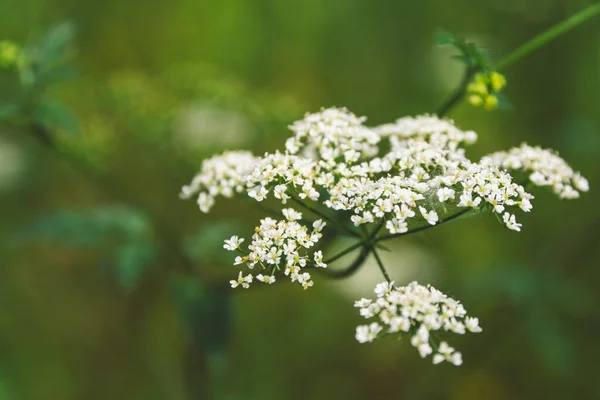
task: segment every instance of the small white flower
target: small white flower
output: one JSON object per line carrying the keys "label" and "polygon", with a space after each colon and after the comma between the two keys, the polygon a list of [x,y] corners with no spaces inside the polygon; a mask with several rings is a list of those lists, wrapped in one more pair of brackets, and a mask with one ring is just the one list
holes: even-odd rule
{"label": "small white flower", "polygon": [[369,325],[358,326],[356,329],[356,335],[355,333],[356,340],[360,343],[364,343],[371,342],[377,337],[378,333],[382,331],[383,328],[377,323],[374,322]]}
{"label": "small white flower", "polygon": [[234,265],[237,265],[242,264],[248,262],[248,258],[247,256],[241,257],[242,256],[237,256],[234,261]]}
{"label": "small white flower", "polygon": [[440,202],[445,202],[454,198],[455,194],[455,191],[449,188],[441,188],[437,191],[437,195]]}
{"label": "small white flower", "polygon": [[372,302],[372,300],[370,299],[362,298],[354,303],[354,307],[359,308],[365,308],[369,306]]}
{"label": "small white flower", "polygon": [[391,289],[393,285],[394,282],[389,283],[388,281],[377,284],[374,290],[374,291],[377,296],[377,297],[381,297],[388,293]]}
{"label": "small white flower", "polygon": [[[432,345],[438,334],[445,333],[464,334],[468,331],[474,333],[481,332],[478,319],[469,317],[463,306],[458,302],[430,286],[424,287],[415,282],[402,287],[396,287],[385,282],[376,286],[377,299],[373,300],[364,298],[355,302],[354,306],[359,309],[360,315],[365,318],[376,318],[376,324],[389,333],[410,333],[410,344],[416,348],[421,357],[426,357],[433,353]],[[433,358],[435,364],[445,361],[458,365],[462,364],[462,355],[449,346],[446,342],[442,342]],[[373,340],[377,336],[369,335],[370,331],[365,324],[357,329],[357,340],[362,343]]]}
{"label": "small white flower", "polygon": [[478,333],[482,331],[482,329],[479,325],[479,320],[480,319],[476,318],[467,317],[466,319],[465,317],[465,325],[468,331],[475,333]]}
{"label": "small white flower", "polygon": [[428,355],[432,353],[433,350],[432,349],[429,343],[423,343],[419,345],[418,345],[417,349],[421,357],[424,358]]}
{"label": "small white flower", "polygon": [[244,241],[244,239],[234,235],[229,239],[224,241],[224,246],[223,246],[226,250],[233,251],[239,248],[240,244]]}
{"label": "small white flower", "polygon": [[326,225],[326,223],[322,220],[320,219],[313,222],[313,227],[316,233],[317,232],[321,232]]}
{"label": "small white flower", "polygon": [[245,289],[248,289],[253,280],[253,276],[250,274],[244,277],[241,271],[240,270],[237,280],[231,280],[230,283],[231,287],[234,288],[241,286]]}
{"label": "small white flower", "polygon": [[274,276],[273,276],[258,274],[256,277],[256,279],[264,283],[269,284],[273,284],[275,281],[276,280]]}
{"label": "small white flower", "polygon": [[327,264],[323,263],[323,255],[321,250],[319,250],[315,252],[313,256],[314,258],[315,266],[319,268],[326,268],[327,266]]}
{"label": "small white flower", "polygon": [[275,186],[274,191],[274,197],[281,200],[282,204],[286,204],[287,200],[290,199],[290,196],[286,194],[287,186],[282,184]]}
{"label": "small white flower", "polygon": [[299,212],[291,208],[287,208],[282,210],[283,215],[285,216],[288,221],[294,221],[302,219],[302,214]]}
{"label": "small white flower", "polygon": [[208,213],[214,204],[214,198],[206,193],[200,193],[197,202],[200,209],[203,213]]}
{"label": "small white flower", "polygon": [[516,220],[515,215],[514,215],[507,212],[503,214],[503,222],[509,229],[520,232],[522,224],[516,222]]}
{"label": "small white flower", "polygon": [[419,207],[419,211],[420,211],[422,215],[430,225],[435,225],[438,221],[438,216],[436,212],[432,210],[428,212],[425,208],[421,207]]}

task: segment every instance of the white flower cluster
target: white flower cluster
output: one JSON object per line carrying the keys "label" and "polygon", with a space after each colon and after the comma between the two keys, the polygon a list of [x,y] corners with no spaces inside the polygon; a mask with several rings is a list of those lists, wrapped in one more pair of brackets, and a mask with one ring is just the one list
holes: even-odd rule
{"label": "white flower cluster", "polygon": [[236,193],[240,193],[245,190],[246,182],[246,178],[252,167],[260,160],[247,151],[230,151],[203,161],[200,172],[195,176],[190,185],[183,186],[179,197],[186,199],[198,193],[198,204],[202,212],[208,213],[214,204],[216,196],[220,195],[230,198]]}
{"label": "white flower cluster", "polygon": [[318,220],[313,223],[313,229],[309,232],[308,228],[298,222],[302,218],[302,214],[291,208],[287,208],[282,211],[286,219],[278,221],[271,218],[262,219],[260,226],[256,228],[252,241],[248,248],[249,252],[242,250],[240,246],[244,239],[234,236],[225,241],[224,248],[230,251],[239,251],[245,255],[236,257],[234,265],[245,264],[253,270],[258,264],[262,270],[268,270],[270,275],[259,274],[254,277],[251,273],[244,277],[241,271],[237,280],[229,281],[233,288],[240,286],[247,289],[254,279],[270,284],[275,282],[275,272],[281,271],[290,278],[292,282],[297,282],[305,289],[314,285],[310,274],[302,269],[309,265],[320,268],[328,267],[323,261],[323,255],[321,251],[315,251],[312,255],[312,261],[307,251],[317,243],[322,236],[321,232],[325,225],[322,220]]}
{"label": "white flower cluster", "polygon": [[401,139],[417,138],[426,140],[436,147],[449,149],[453,151],[458,151],[460,143],[471,144],[476,143],[477,135],[474,131],[463,131],[457,128],[450,119],[441,119],[436,116],[424,115],[413,117],[404,117],[399,119],[394,123],[381,125],[373,129],[379,134],[384,137],[389,137],[393,150],[402,147]]}
{"label": "white flower cluster", "polygon": [[286,150],[291,154],[298,154],[303,148],[305,157],[315,159],[319,159],[329,162],[337,162],[342,160],[347,163],[353,163],[364,157],[372,157],[378,154],[377,144],[380,140],[380,135],[363,125],[366,117],[358,117],[344,109],[330,108],[314,114],[307,114],[304,119],[296,122],[289,127],[295,134],[286,141]]}
{"label": "white flower cluster", "polygon": [[513,148],[505,152],[495,152],[481,159],[481,164],[486,165],[494,165],[509,170],[521,170],[529,174],[528,178],[535,186],[550,186],[559,197],[565,199],[572,199],[579,198],[580,192],[587,192],[589,189],[588,181],[577,172],[574,172],[572,168],[560,157],[552,151],[538,147],[533,147],[524,143],[519,147]]}
{"label": "white flower cluster", "polygon": [[449,121],[432,116],[400,118],[395,124],[382,125],[374,130],[390,139],[391,150],[383,156],[340,171],[342,178],[332,187],[328,188],[330,197],[325,203],[328,207],[338,210],[349,210],[355,214],[350,218],[356,226],[384,218],[389,233],[405,233],[409,228],[409,219],[413,218],[435,225],[439,220],[438,211],[444,211],[447,205],[472,208],[481,207],[487,204],[492,211],[504,216],[505,225],[512,230],[520,230],[514,216],[508,209],[518,207],[527,212],[532,208],[530,200],[534,197],[526,192],[522,186],[512,182],[511,176],[494,166],[486,166],[474,163],[465,157],[463,149],[458,146],[462,143],[473,143],[476,139],[476,133],[461,131]]}
{"label": "white flower cluster", "polygon": [[[264,201],[270,195],[283,204],[291,200],[307,205],[311,202],[334,210],[346,211],[347,225],[380,224],[392,235],[405,233],[414,228],[437,224],[467,209],[480,209],[495,213],[508,228],[517,231],[522,228],[515,215],[516,210],[531,212],[533,197],[512,176],[521,169],[528,174],[531,181],[538,185],[551,185],[561,197],[572,198],[589,189],[587,181],[551,152],[524,145],[508,152],[494,153],[475,163],[468,158],[462,145],[475,143],[477,136],[473,131],[462,131],[450,120],[428,115],[402,118],[393,123],[371,128],[364,125],[365,118],[356,116],[346,109],[330,108],[307,116],[289,127],[294,134],[287,140],[284,152],[267,153],[261,158],[244,151],[228,152],[205,161],[200,172],[189,186],[183,187],[181,196],[187,198],[198,192],[198,204],[203,212],[209,211],[218,195],[229,197],[236,193],[246,192],[255,201]],[[315,243],[305,236],[318,237],[321,227],[310,234],[293,218],[284,221],[262,220],[247,256],[248,265],[274,265],[279,269],[279,259],[284,257],[286,274],[307,288],[312,282],[308,273],[300,271],[308,256],[297,251]],[[243,287],[250,284],[250,278],[241,276],[235,282]],[[257,278],[271,284],[271,278]]]}
{"label": "white flower cluster", "polygon": [[375,291],[377,296],[375,300],[363,298],[355,303],[355,307],[359,308],[361,316],[368,319],[376,317],[377,321],[356,328],[356,338],[358,342],[363,343],[371,342],[377,338],[387,334],[404,333],[411,337],[410,342],[418,351],[423,358],[435,352],[433,359],[434,364],[446,361],[458,366],[462,364],[462,355],[451,347],[445,342],[441,342],[438,347],[432,335],[441,331],[459,334],[482,332],[478,319],[468,317],[465,309],[460,303],[442,293],[431,286],[426,287],[414,282],[402,287],[394,287],[394,282],[384,282],[376,286]]}

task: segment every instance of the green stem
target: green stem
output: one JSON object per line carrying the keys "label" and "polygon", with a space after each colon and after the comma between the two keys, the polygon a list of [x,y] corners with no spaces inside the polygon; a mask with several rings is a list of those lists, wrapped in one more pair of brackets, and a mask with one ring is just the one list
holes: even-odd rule
{"label": "green stem", "polygon": [[388,274],[382,261],[377,251],[373,246],[371,250],[376,260],[379,267],[387,282],[389,283],[392,281]]}
{"label": "green stem", "polygon": [[476,72],[476,70],[472,68],[468,68],[465,72],[463,79],[460,85],[444,102],[436,112],[437,117],[442,117],[450,111],[462,98],[469,83],[470,83],[471,79]]}
{"label": "green stem", "polygon": [[521,46],[509,54],[496,64],[496,69],[501,70],[506,68],[550,41],[576,27],[596,15],[600,14],[600,3],[592,5],[543,32]]}
{"label": "green stem", "polygon": [[323,262],[327,264],[331,263],[344,256],[359,248],[364,246],[364,242],[359,242],[347,248],[329,259],[328,259]]}
{"label": "green stem", "polygon": [[[548,29],[522,45],[498,62],[495,67],[498,71],[503,70],[550,41],[576,27],[591,18],[600,13],[600,3],[596,3]],[[473,69],[467,69],[460,85],[444,102],[437,112],[437,116],[441,117],[448,113],[463,97],[465,93],[467,85],[477,70]]]}
{"label": "green stem", "polygon": [[328,277],[338,279],[350,276],[360,268],[366,260],[370,252],[374,249],[374,245],[376,242],[376,236],[385,223],[383,218],[378,225],[374,229],[367,237],[366,231],[362,241],[353,245],[325,262],[327,264],[334,261],[343,256],[360,247],[362,247],[361,251],[355,260],[349,266],[342,270],[324,270],[324,272]]}
{"label": "green stem", "polygon": [[387,240],[407,235],[423,231],[450,221],[459,217],[465,214],[471,210],[471,208],[466,208],[456,213],[442,219],[440,219],[436,225],[426,225],[401,233],[384,235],[377,238],[376,243],[380,241]]}
{"label": "green stem", "polygon": [[349,234],[354,237],[360,238],[360,234],[347,228],[348,227],[341,226],[335,221],[329,217],[318,210],[306,204],[300,200],[295,197],[291,196],[291,199],[299,205],[309,211],[318,216],[326,221],[332,226],[341,231]]}
{"label": "green stem", "polygon": [[336,279],[342,279],[350,276],[353,274],[361,267],[368,256],[371,250],[371,246],[365,246],[362,242],[358,244],[358,247],[362,247],[362,248],[358,256],[349,266],[342,270],[334,270],[326,269],[321,272],[329,278]]}

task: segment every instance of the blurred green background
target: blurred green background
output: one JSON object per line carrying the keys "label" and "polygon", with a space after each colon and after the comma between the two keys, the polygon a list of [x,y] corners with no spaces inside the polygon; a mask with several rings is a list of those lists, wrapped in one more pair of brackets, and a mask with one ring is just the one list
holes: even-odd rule
{"label": "blurred green background", "polygon": [[[510,232],[489,216],[462,220],[392,244],[394,251],[384,256],[397,283],[427,282],[463,301],[470,315],[479,316],[484,333],[453,341],[466,360],[460,368],[423,361],[409,344],[389,338],[366,346],[355,343],[354,327],[362,321],[351,302],[370,293],[381,277],[372,264],[348,280],[331,282],[318,276],[314,287],[306,292],[291,284],[231,292],[227,281],[238,273],[221,241],[233,233],[248,237],[261,214],[240,202],[224,201],[208,216],[201,214],[194,201],[178,200],[179,188],[191,180],[203,158],[226,149],[248,148],[258,153],[283,147],[289,123],[324,106],[345,106],[374,125],[407,115],[434,111],[461,79],[461,65],[451,59],[452,51],[435,46],[434,33],[438,27],[459,33],[489,49],[495,61],[544,29],[593,3],[585,0],[382,1],[336,0],[196,0],[148,1],[0,0],[0,38],[26,44],[42,41],[47,30],[63,20],[76,25],[71,62],[78,74],[48,90],[47,97],[61,101],[75,117],[56,121],[55,139],[67,158],[45,146],[26,126],[0,125],[0,399],[467,399],[600,398],[597,382],[600,328],[599,168],[600,146],[600,18],[588,22],[505,70],[512,109],[488,112],[462,104],[450,113],[460,127],[477,130],[481,140],[469,150],[473,158],[525,142],[554,148],[590,181],[591,191],[576,201],[560,201],[545,191],[535,191],[534,213],[522,216],[523,232]],[[5,73],[0,77],[0,100],[14,98],[15,77]]]}

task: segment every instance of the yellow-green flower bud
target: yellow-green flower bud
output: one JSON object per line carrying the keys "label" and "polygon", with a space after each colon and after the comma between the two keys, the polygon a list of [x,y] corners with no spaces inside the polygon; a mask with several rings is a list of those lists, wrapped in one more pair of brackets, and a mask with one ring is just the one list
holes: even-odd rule
{"label": "yellow-green flower bud", "polygon": [[494,108],[498,105],[498,99],[496,96],[492,95],[489,95],[485,98],[484,103],[484,108],[488,110],[490,110]]}
{"label": "yellow-green flower bud", "polygon": [[505,87],[506,85],[506,78],[501,74],[497,72],[492,72],[489,76],[490,81],[492,89],[495,91],[499,91]]}
{"label": "yellow-green flower bud", "polygon": [[470,104],[476,107],[481,106],[483,103],[483,97],[477,94],[473,94],[468,97],[468,100]]}
{"label": "yellow-green flower bud", "polygon": [[20,55],[20,49],[14,42],[6,41],[0,41],[0,67],[8,68],[15,65]]}
{"label": "yellow-green flower bud", "polygon": [[478,80],[472,82],[467,86],[467,90],[469,93],[476,94],[483,96],[487,95],[488,93],[488,89],[486,84]]}

